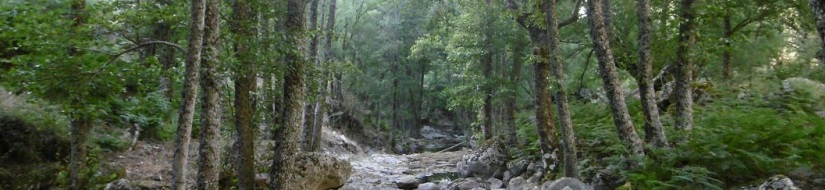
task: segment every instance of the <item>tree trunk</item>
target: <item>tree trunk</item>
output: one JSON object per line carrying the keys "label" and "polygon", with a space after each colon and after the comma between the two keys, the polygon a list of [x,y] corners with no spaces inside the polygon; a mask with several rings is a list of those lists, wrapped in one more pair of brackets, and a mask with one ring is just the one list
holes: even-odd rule
{"label": "tree trunk", "polygon": [[[306,122],[304,126],[302,137],[303,141],[302,146],[303,150],[308,151],[313,151],[312,144],[315,132],[318,126],[317,118],[320,111],[320,102],[317,97],[320,95],[320,88],[316,89],[311,89],[307,88],[310,97],[316,97],[314,102],[307,103],[306,112]],[[309,26],[308,31],[316,34],[310,35],[310,39],[308,53],[308,59],[311,64],[313,63],[317,65],[317,68],[320,68],[320,63],[317,56],[318,52],[319,35],[317,35],[318,28],[318,5],[320,0],[309,0],[311,1],[309,9],[310,12],[309,17]],[[307,72],[306,75],[311,75],[312,72]]]}
{"label": "tree trunk", "polygon": [[693,64],[690,58],[691,48],[694,44],[695,40],[694,30],[695,26],[694,15],[692,6],[695,0],[681,0],[680,14],[681,20],[679,27],[678,45],[676,55],[676,62],[675,83],[674,92],[676,95],[675,99],[676,107],[674,119],[676,129],[689,130],[693,129],[693,112],[692,107],[693,103],[692,96],[692,76]]}
{"label": "tree trunk", "polygon": [[[172,71],[169,70],[176,65],[174,61],[175,57],[174,56],[175,52],[175,48],[164,48],[160,53],[158,59],[162,66],[162,74],[160,80],[159,91],[163,93],[164,97],[166,97],[168,101],[172,101],[174,97],[174,76]],[[154,32],[153,36],[160,41],[170,41],[174,31],[171,29],[171,25],[166,21],[161,21],[155,25]],[[157,0],[156,2],[162,6],[160,7],[166,7],[171,5],[171,0]]]}
{"label": "tree trunk", "polygon": [[204,33],[205,4],[204,0],[192,0],[191,19],[189,40],[184,84],[184,88],[181,95],[182,99],[179,113],[178,126],[176,138],[172,172],[172,190],[188,189],[186,186],[186,170],[188,159],[192,125],[194,114],[195,102],[198,95],[197,87],[199,83],[199,74]]}
{"label": "tree trunk", "polygon": [[203,60],[203,76],[201,82],[201,86],[204,94],[202,98],[201,122],[199,156],[199,165],[197,181],[197,189],[215,190],[219,189],[220,151],[219,143],[220,139],[221,110],[220,101],[220,93],[221,87],[218,75],[219,56],[220,52],[219,41],[220,32],[219,23],[219,0],[209,0],[206,7],[205,30],[204,42],[205,54]]}
{"label": "tree trunk", "polygon": [[730,78],[731,51],[732,35],[733,34],[731,20],[731,14],[726,14],[723,19],[724,32],[723,41],[724,39],[723,46],[723,52],[722,56],[723,66],[723,80],[727,83],[729,82]]}
{"label": "tree trunk", "polygon": [[[75,113],[72,115],[71,130],[72,137],[71,142],[69,184],[68,189],[75,190],[86,189],[86,180],[82,171],[85,171],[86,149],[86,142],[88,133],[92,127],[91,118],[82,113]],[[71,18],[73,21],[72,28],[72,32],[79,33],[86,21],[85,12],[86,0],[71,0]],[[79,56],[82,54],[80,48],[72,46],[69,50],[69,56]],[[82,97],[77,97],[73,102],[74,106],[82,106]]]}
{"label": "tree trunk", "polygon": [[492,40],[494,33],[490,27],[494,22],[494,18],[492,14],[491,2],[487,0],[487,15],[485,15],[485,22],[483,28],[483,47],[485,49],[480,60],[482,65],[482,73],[485,80],[483,85],[484,93],[483,106],[482,110],[483,112],[482,131],[484,140],[491,139],[493,136],[492,100],[493,96],[494,85],[492,73],[493,67],[493,48]]}
{"label": "tree trunk", "polygon": [[255,66],[252,61],[253,57],[252,48],[255,33],[253,17],[251,8],[246,0],[235,0],[233,6],[233,12],[232,33],[236,36],[234,53],[239,63],[239,65],[235,73],[235,79],[234,83],[235,87],[235,124],[238,137],[237,161],[236,166],[238,174],[238,185],[239,189],[255,189],[254,183],[256,171],[254,165],[254,129],[255,103],[253,95],[257,88],[256,79]]}
{"label": "tree trunk", "polygon": [[639,23],[638,48],[639,58],[638,71],[638,77],[636,77],[639,87],[642,104],[642,108],[645,120],[645,125],[644,127],[646,142],[658,147],[664,147],[668,146],[667,140],[662,126],[656,101],[655,92],[652,82],[652,70],[651,35],[650,0],[637,0],[637,14]]}
{"label": "tree trunk", "polygon": [[282,130],[277,135],[276,145],[274,149],[274,156],[270,173],[270,189],[275,190],[282,190],[293,189],[295,178],[301,177],[292,175],[295,171],[301,169],[291,163],[299,151],[300,141],[302,132],[301,117],[303,111],[302,106],[305,94],[303,90],[305,79],[304,71],[306,62],[301,55],[303,43],[302,40],[304,36],[304,14],[305,0],[287,0],[287,16],[286,20],[287,34],[286,47],[291,49],[285,53],[285,61],[288,67],[284,81],[284,105]]}
{"label": "tree trunk", "polygon": [[517,101],[519,93],[518,94],[519,85],[521,78],[521,72],[523,65],[523,58],[522,54],[524,50],[525,45],[521,44],[515,44],[513,51],[513,65],[510,71],[509,75],[509,89],[509,94],[505,100],[505,106],[507,133],[508,144],[518,147],[520,146],[517,135],[516,116],[518,109]]}
{"label": "tree trunk", "polygon": [[820,46],[821,48],[819,53],[817,54],[819,59],[820,66],[825,67],[825,0],[809,0],[809,3],[812,8],[816,22],[816,29],[820,38]]}
{"label": "tree trunk", "polygon": [[86,161],[86,144],[88,133],[92,127],[91,119],[85,116],[74,115],[71,124],[71,130],[72,136],[70,158],[70,177],[69,175],[70,183],[68,189],[75,190],[86,189],[86,180],[83,172],[86,168],[85,159]]}
{"label": "tree trunk", "polygon": [[556,80],[555,85],[557,89],[555,95],[558,114],[558,118],[562,135],[562,147],[564,155],[564,168],[566,177],[578,178],[576,143],[575,133],[572,124],[568,103],[566,88],[564,84],[564,64],[559,55],[560,51],[559,48],[560,40],[558,18],[555,10],[556,4],[556,0],[548,0],[549,7],[546,11],[545,16],[547,23],[548,47],[550,58],[549,60]]}
{"label": "tree trunk", "polygon": [[610,106],[613,118],[615,124],[620,138],[623,142],[626,148],[631,152],[633,156],[644,157],[644,150],[643,143],[637,134],[629,115],[618,77],[617,70],[610,45],[608,33],[605,27],[601,0],[590,0],[588,3],[588,16],[591,29],[591,34],[598,60],[599,70],[608,99],[611,105]]}
{"label": "tree trunk", "polygon": [[[536,91],[534,99],[535,103],[536,125],[539,138],[539,146],[542,152],[541,158],[543,162],[544,173],[552,173],[556,172],[559,161],[559,142],[557,139],[558,134],[554,125],[552,114],[551,92],[549,86],[549,77],[551,68],[550,61],[551,57],[550,52],[550,44],[546,27],[546,23],[540,23],[533,19],[528,19],[531,13],[520,13],[516,18],[517,22],[528,31],[533,48],[533,55],[535,56],[534,69],[535,91]],[[550,4],[549,0],[544,0],[540,2],[540,13],[545,14],[550,8]],[[507,8],[519,12],[518,4],[513,0],[507,0]]]}

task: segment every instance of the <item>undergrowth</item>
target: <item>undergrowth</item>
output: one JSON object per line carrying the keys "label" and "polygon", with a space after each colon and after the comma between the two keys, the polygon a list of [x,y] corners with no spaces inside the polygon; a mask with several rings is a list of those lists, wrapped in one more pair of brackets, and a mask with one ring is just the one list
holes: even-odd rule
{"label": "undergrowth", "polygon": [[[666,134],[673,147],[662,148],[646,147],[647,151],[642,167],[632,170],[626,169],[630,159],[624,146],[620,143],[608,106],[601,104],[571,102],[572,117],[577,138],[580,174],[586,182],[598,173],[607,171],[618,172],[626,182],[623,188],[642,189],[727,189],[755,183],[778,174],[787,175],[798,168],[808,168],[816,172],[825,171],[825,153],[825,137],[825,118],[815,113],[822,110],[823,101],[818,94],[802,91],[784,92],[779,89],[780,84],[774,83],[760,87],[767,91],[746,91],[744,96],[738,91],[715,92],[713,101],[695,105],[694,109],[695,127],[692,131],[680,131],[673,129],[671,113],[665,112],[661,113]],[[629,100],[628,105],[638,133],[644,139],[642,114],[638,100]],[[537,136],[530,134],[535,126],[522,124],[519,130],[520,138],[525,138],[532,142],[536,142]],[[538,149],[536,143],[529,143],[526,152],[534,154]],[[522,116],[523,121],[531,118]]]}

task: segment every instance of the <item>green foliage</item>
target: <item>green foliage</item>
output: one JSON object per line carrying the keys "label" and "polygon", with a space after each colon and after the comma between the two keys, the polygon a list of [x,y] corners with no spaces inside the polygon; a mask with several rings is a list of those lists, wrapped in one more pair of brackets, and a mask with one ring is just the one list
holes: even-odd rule
{"label": "green foliage", "polygon": [[[643,169],[629,172],[630,181],[637,187],[644,189],[655,188],[672,189],[676,187],[690,187],[700,189],[717,189],[732,187],[779,174],[786,174],[796,168],[809,167],[821,170],[825,168],[821,162],[825,157],[820,153],[825,150],[825,140],[816,137],[825,135],[825,120],[811,112],[784,112],[768,103],[750,100],[724,99],[697,110],[697,127],[690,134],[670,136],[676,139],[689,139],[685,142],[679,143],[671,149],[649,151]],[[793,100],[773,99],[773,101],[789,101],[787,103],[794,104]]]}

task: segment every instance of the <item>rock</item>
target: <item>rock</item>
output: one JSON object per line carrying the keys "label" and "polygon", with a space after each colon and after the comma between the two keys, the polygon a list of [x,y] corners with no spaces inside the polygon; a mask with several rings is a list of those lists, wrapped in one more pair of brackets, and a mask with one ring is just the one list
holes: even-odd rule
{"label": "rock", "polygon": [[508,171],[510,172],[511,176],[519,176],[524,173],[527,169],[530,163],[527,159],[519,159],[508,162],[507,165]]}
{"label": "rock", "polygon": [[785,176],[781,175],[777,175],[770,178],[761,184],[758,188],[758,190],[800,190],[793,182],[791,179]]}
{"label": "rock", "polygon": [[425,126],[420,129],[420,133],[423,138],[431,140],[436,139],[441,139],[451,137],[448,134],[438,129],[436,129],[430,126]]}
{"label": "rock", "polygon": [[137,188],[133,186],[131,182],[129,180],[125,179],[119,179],[110,183],[106,184],[105,189],[106,190],[137,190]]}
{"label": "rock", "polygon": [[430,182],[426,183],[425,183],[418,185],[417,190],[440,190],[440,186],[437,184]]}
{"label": "rock", "polygon": [[461,161],[458,162],[457,166],[460,174],[465,177],[476,177],[487,178],[494,177],[501,178],[501,177],[506,169],[506,163],[508,158],[507,153],[508,153],[502,138],[498,137],[486,141],[487,142],[469,154],[464,156]]}
{"label": "rock", "polygon": [[495,178],[491,178],[487,180],[487,183],[491,184],[488,186],[493,189],[497,188],[501,188],[504,184],[505,183],[501,180]]}
{"label": "rock", "polygon": [[480,181],[482,179],[476,178],[463,178],[453,181],[440,189],[445,190],[471,190],[479,188],[486,189],[488,189],[488,187]]}
{"label": "rock", "polygon": [[564,177],[563,178],[543,184],[541,189],[544,190],[592,190],[593,188],[585,184],[579,180],[574,178]]}
{"label": "rock", "polygon": [[515,177],[509,181],[506,189],[509,190],[533,190],[538,189],[536,184],[529,183],[529,182],[522,177]]}
{"label": "rock", "polygon": [[341,188],[345,184],[352,173],[352,167],[349,162],[338,159],[330,155],[319,153],[299,153],[292,162],[298,170],[290,172],[290,180],[287,181],[289,189],[322,190]]}
{"label": "rock", "polygon": [[394,182],[398,188],[403,189],[416,189],[422,181],[414,176],[410,175],[406,175],[398,178]]}

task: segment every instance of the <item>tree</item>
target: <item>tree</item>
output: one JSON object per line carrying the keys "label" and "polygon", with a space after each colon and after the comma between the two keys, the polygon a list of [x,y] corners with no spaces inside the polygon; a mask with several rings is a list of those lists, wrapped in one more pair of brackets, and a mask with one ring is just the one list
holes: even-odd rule
{"label": "tree", "polygon": [[[311,87],[306,88],[310,97],[315,97],[315,102],[307,102],[305,106],[305,122],[302,137],[303,141],[301,145],[302,149],[307,151],[311,151],[314,149],[313,140],[315,131],[320,129],[317,121],[320,110],[321,103],[318,97],[320,95],[321,91],[320,87],[315,89],[310,89]],[[308,0],[311,1],[309,9],[309,26],[308,30],[313,34],[309,35],[309,40],[308,57],[309,63],[313,63],[320,68],[320,64],[318,57],[318,47],[320,36],[317,32],[320,28],[318,22],[318,5],[320,0]],[[308,75],[312,75],[315,73],[311,70],[305,74]],[[321,79],[317,79],[317,80],[319,87],[321,83]]]}
{"label": "tree", "polygon": [[[562,147],[564,154],[564,162],[565,176],[568,177],[578,178],[577,158],[576,147],[576,140],[568,104],[567,91],[564,82],[564,64],[561,59],[560,54],[560,41],[561,37],[559,33],[559,20],[556,12],[557,4],[556,0],[548,0],[549,7],[546,11],[545,16],[545,20],[547,23],[547,33],[549,40],[549,47],[550,63],[556,80],[555,83],[556,89],[555,98],[557,107],[559,124],[562,132]],[[579,6],[577,2],[573,9],[573,14],[571,18],[578,18],[577,10]]]}
{"label": "tree", "polygon": [[819,55],[818,53],[819,64],[825,68],[825,0],[809,0],[809,3],[813,11],[816,23],[815,27],[818,34],[820,38],[821,48]]}
{"label": "tree", "polygon": [[482,130],[484,141],[493,138],[492,106],[493,92],[495,89],[492,82],[493,59],[494,55],[493,44],[494,32],[492,26],[496,18],[493,14],[491,1],[487,0],[486,13],[483,20],[481,40],[483,45],[482,49],[483,49],[480,61],[481,63],[483,77],[487,81],[483,88],[483,117]]}
{"label": "tree", "polygon": [[656,102],[655,92],[652,81],[652,68],[651,35],[650,0],[637,0],[637,11],[639,32],[638,37],[638,56],[639,61],[638,66],[638,77],[636,77],[640,93],[645,124],[644,124],[646,142],[657,147],[663,147],[668,146],[667,140],[659,116],[659,111]]}
{"label": "tree", "polygon": [[605,25],[604,14],[602,7],[603,5],[600,0],[590,0],[588,3],[588,15],[591,31],[591,35],[599,65],[599,70],[607,96],[609,101],[614,123],[615,123],[619,136],[628,150],[635,156],[640,157],[644,157],[644,150],[643,143],[637,134],[631,120],[619,82],[617,70],[610,45],[608,33]]}
{"label": "tree", "polygon": [[178,126],[176,138],[172,172],[173,174],[172,189],[177,190],[186,189],[186,169],[189,153],[189,146],[191,138],[191,131],[194,115],[195,101],[197,97],[197,85],[199,82],[199,77],[202,47],[203,43],[205,23],[205,4],[204,0],[191,0],[191,18],[188,51],[187,55],[184,87],[181,93],[182,100],[179,113]]}
{"label": "tree", "polygon": [[221,80],[218,74],[218,66],[220,63],[218,56],[220,52],[219,40],[220,32],[219,22],[220,2],[217,0],[209,0],[206,6],[205,17],[204,56],[202,60],[203,74],[201,81],[201,87],[204,93],[202,98],[201,107],[201,122],[199,155],[197,185],[197,189],[208,189],[212,190],[220,188],[218,185],[220,165],[220,128],[222,115],[220,102],[221,98]]}
{"label": "tree", "polygon": [[303,44],[302,40],[304,35],[304,13],[305,1],[301,0],[287,0],[287,6],[286,29],[287,29],[285,46],[289,48],[284,57],[288,69],[284,79],[284,85],[283,102],[284,106],[283,113],[283,123],[276,137],[276,144],[274,148],[274,156],[270,172],[270,189],[275,190],[289,189],[292,179],[299,176],[292,176],[293,171],[298,170],[297,166],[291,163],[299,151],[302,125],[301,118],[303,111],[302,105],[305,94],[303,90],[305,79],[304,71],[306,62],[301,55],[301,51]]}
{"label": "tree", "polygon": [[[91,118],[87,115],[76,111],[72,117],[71,124],[71,128],[72,138],[71,142],[70,163],[69,189],[76,190],[85,188],[85,179],[81,176],[81,171],[85,170],[86,146],[86,142],[89,130],[92,128]],[[72,31],[78,34],[86,21],[85,12],[86,0],[71,0],[71,7]],[[81,54],[80,48],[76,47],[71,47],[69,50],[69,56],[80,56]],[[74,98],[73,102],[80,102],[84,101],[82,96]]]}
{"label": "tree", "polygon": [[232,29],[235,39],[235,45],[234,54],[239,62],[235,75],[235,122],[237,133],[237,159],[236,167],[238,172],[238,183],[239,189],[255,189],[254,148],[254,127],[253,120],[255,116],[255,103],[253,95],[256,88],[256,79],[255,66],[253,62],[253,51],[250,49],[256,33],[253,27],[255,23],[250,6],[246,0],[235,0],[233,6],[233,19],[231,23]]}
{"label": "tree", "polygon": [[[558,134],[554,126],[552,115],[552,110],[551,95],[548,76],[550,75],[551,65],[550,61],[551,57],[550,53],[551,43],[547,32],[543,23],[529,18],[530,13],[520,13],[519,6],[512,0],[508,0],[508,8],[515,11],[517,14],[516,21],[527,30],[532,43],[535,60],[534,64],[535,95],[534,99],[535,103],[535,111],[537,122],[537,129],[539,134],[540,148],[542,152],[542,159],[544,163],[545,172],[553,172],[557,171],[558,162],[559,146]],[[542,15],[547,13],[551,4],[550,0],[543,0],[539,2],[539,11]]]}
{"label": "tree", "polygon": [[691,48],[694,44],[695,40],[694,30],[695,26],[694,13],[693,5],[696,0],[681,0],[680,7],[680,20],[678,41],[679,43],[677,47],[675,69],[675,85],[674,89],[676,108],[674,114],[676,129],[691,130],[693,127],[693,107],[692,90],[693,64],[690,56]]}

